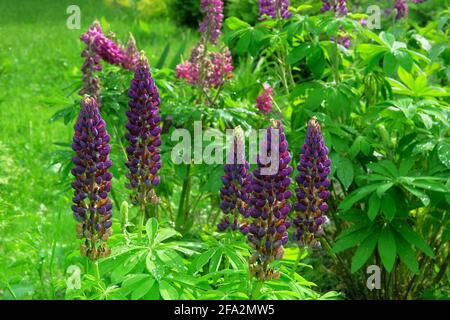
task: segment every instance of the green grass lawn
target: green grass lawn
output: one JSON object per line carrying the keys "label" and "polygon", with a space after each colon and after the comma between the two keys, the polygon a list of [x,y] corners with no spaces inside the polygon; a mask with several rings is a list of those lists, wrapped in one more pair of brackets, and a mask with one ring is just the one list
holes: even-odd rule
{"label": "green grass lawn", "polygon": [[82,63],[80,53],[83,47],[79,37],[95,18],[106,20],[119,39],[126,40],[128,32],[133,32],[139,48],[144,48],[151,61],[157,62],[169,39],[177,45],[186,38],[193,42],[191,32],[180,33],[174,25],[164,21],[143,20],[139,23],[130,12],[104,5],[102,1],[76,1],[81,10],[81,30],[71,30],[66,27],[66,8],[74,1],[22,1],[18,6],[17,1],[3,0],[0,4],[1,19],[0,26],[0,231],[1,238],[0,253],[0,295],[4,298],[53,298],[59,296],[55,290],[46,288],[58,287],[58,281],[62,281],[65,272],[67,256],[78,249],[74,231],[75,225],[70,210],[71,194],[66,185],[61,184],[57,166],[52,166],[52,159],[58,147],[55,142],[71,142],[72,125],[66,126],[60,121],[50,123],[49,118],[58,110],[77,96],[67,97],[73,90],[71,85],[81,78],[80,68]]}

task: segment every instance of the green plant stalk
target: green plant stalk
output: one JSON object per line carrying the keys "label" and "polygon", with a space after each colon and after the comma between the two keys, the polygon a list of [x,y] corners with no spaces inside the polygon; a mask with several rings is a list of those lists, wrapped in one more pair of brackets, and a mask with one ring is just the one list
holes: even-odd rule
{"label": "green plant stalk", "polygon": [[299,249],[296,260],[294,264],[292,269],[291,276],[292,277],[294,276],[297,270],[299,264],[301,260],[302,255],[305,249],[299,247],[298,249]]}
{"label": "green plant stalk", "polygon": [[186,175],[183,182],[182,191],[180,196],[180,200],[178,210],[176,223],[176,227],[177,231],[186,231],[184,230],[183,230],[187,215],[186,210],[187,207],[188,209],[189,201],[188,199],[190,195],[190,189],[191,181],[190,170],[191,164],[188,164],[186,168]]}

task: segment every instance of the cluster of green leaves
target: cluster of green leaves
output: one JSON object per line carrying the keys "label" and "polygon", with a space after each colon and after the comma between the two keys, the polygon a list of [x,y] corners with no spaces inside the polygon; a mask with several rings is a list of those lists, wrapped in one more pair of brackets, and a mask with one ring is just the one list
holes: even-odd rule
{"label": "cluster of green leaves", "polygon": [[[294,272],[292,268],[298,250],[290,250],[286,257],[281,263],[282,276],[280,281],[271,281],[264,284],[258,293],[254,293],[254,287],[259,284],[249,277],[247,259],[250,249],[239,234],[222,234],[217,238],[211,235],[202,235],[202,242],[177,240],[181,235],[173,229],[161,227],[154,217],[146,222],[144,236],[139,232],[128,233],[125,228],[124,232],[112,237],[111,242],[113,249],[112,255],[98,264],[96,272],[85,273],[80,289],[67,289],[65,298],[76,299],[105,299],[109,300],[122,299],[144,299],[148,300],[169,299],[247,299],[251,297],[256,299],[336,299],[339,295],[333,291],[321,296],[311,288],[316,285]],[[302,263],[298,265],[308,266]]]}

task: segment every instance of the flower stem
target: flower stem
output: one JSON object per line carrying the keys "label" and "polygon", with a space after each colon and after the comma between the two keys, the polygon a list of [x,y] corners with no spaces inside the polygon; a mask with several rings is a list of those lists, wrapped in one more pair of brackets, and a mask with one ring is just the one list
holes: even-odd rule
{"label": "flower stem", "polygon": [[264,283],[264,281],[262,280],[258,280],[252,291],[250,298],[250,300],[256,300],[259,295],[259,294]]}

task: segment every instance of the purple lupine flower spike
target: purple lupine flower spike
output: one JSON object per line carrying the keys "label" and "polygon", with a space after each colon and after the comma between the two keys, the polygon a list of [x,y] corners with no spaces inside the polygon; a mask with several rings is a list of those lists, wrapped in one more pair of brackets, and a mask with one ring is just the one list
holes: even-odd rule
{"label": "purple lupine flower spike", "polygon": [[[281,121],[274,122],[267,130],[266,138],[264,142],[267,150],[258,156],[258,167],[253,171],[252,190],[252,195],[250,198],[250,207],[246,214],[249,220],[248,229],[248,240],[255,250],[249,261],[251,267],[251,271],[259,280],[269,279],[279,277],[279,272],[269,269],[269,264],[275,260],[282,259],[284,252],[283,246],[287,244],[288,240],[288,235],[287,230],[290,224],[286,220],[288,215],[291,210],[291,206],[288,202],[291,195],[289,188],[291,181],[289,176],[293,170],[289,165],[291,158],[288,148],[288,144],[284,132]],[[267,172],[268,168],[277,168],[276,170]]]}
{"label": "purple lupine flower spike", "polygon": [[71,172],[75,177],[75,181],[71,184],[74,191],[72,210],[75,218],[79,223],[77,227],[78,237],[85,240],[80,249],[82,255],[94,260],[108,256],[111,252],[107,245],[106,241],[112,233],[111,225],[112,209],[112,203],[108,196],[111,186],[112,174],[107,170],[112,166],[112,162],[109,158],[110,147],[109,143],[110,137],[106,131],[105,122],[101,117],[96,98],[85,95],[81,103],[81,110],[74,128],[74,134],[72,148],[77,154],[72,160],[75,166]]}
{"label": "purple lupine flower spike", "polygon": [[397,12],[396,16],[396,20],[398,20],[407,16],[409,12],[409,9],[406,0],[396,0],[394,4],[394,8],[395,8]]}
{"label": "purple lupine flower spike", "polygon": [[224,16],[223,13],[223,0],[200,0],[200,8],[201,12],[205,14],[204,20],[200,24],[200,31],[208,40],[213,45],[217,44],[218,38],[220,37],[221,33],[222,24]]}
{"label": "purple lupine flower spike", "polygon": [[104,34],[101,27],[99,22],[95,21],[90,27],[86,33],[81,36],[81,40],[87,44],[91,44],[92,49],[104,60],[111,64],[117,65],[121,65],[124,60],[126,55],[120,47],[120,46],[106,36]]}
{"label": "purple lupine flower spike", "polygon": [[273,90],[271,86],[269,84],[265,83],[263,86],[263,90],[256,99],[256,106],[259,110],[265,114],[266,114],[270,113],[272,109],[273,99]]}
{"label": "purple lupine flower spike", "polygon": [[294,238],[300,246],[309,246],[315,248],[320,248],[320,243],[317,238],[323,235],[322,225],[328,220],[325,214],[328,209],[328,205],[326,201],[330,194],[328,190],[330,183],[328,178],[331,162],[328,157],[328,149],[325,145],[318,120],[314,117],[308,122],[307,132],[304,144],[301,151],[300,162],[297,168],[299,174],[296,179],[298,186],[296,190],[297,202],[295,206],[296,218],[292,221],[295,227]]}
{"label": "purple lupine flower spike", "polygon": [[159,112],[160,100],[158,90],[152,77],[147,59],[142,51],[141,52],[131,84],[128,94],[129,98],[129,108],[127,112],[128,122],[126,126],[128,132],[125,136],[130,145],[125,149],[128,155],[128,160],[126,165],[130,171],[125,176],[130,180],[126,187],[135,191],[132,197],[133,204],[140,204],[143,209],[147,203],[151,203],[155,204],[159,203],[159,199],[156,195],[154,189],[160,182],[160,178],[157,174],[161,167],[161,157],[160,153],[161,139],[160,137],[161,129],[160,125],[161,119]]}
{"label": "purple lupine flower spike", "polygon": [[248,228],[245,222],[243,223],[243,219],[239,217],[241,215],[245,217],[248,208],[249,194],[251,190],[251,184],[252,176],[249,170],[249,164],[245,159],[245,142],[243,130],[239,126],[234,129],[233,139],[227,162],[224,167],[225,174],[221,178],[223,185],[220,191],[221,202],[220,207],[224,213],[224,217],[217,226],[220,232],[228,229],[235,230],[239,228],[243,234],[248,233]]}
{"label": "purple lupine flower spike", "polygon": [[258,0],[259,12],[259,20],[264,20],[268,17],[276,20],[278,15],[282,19],[287,19],[292,15],[289,9],[289,0]]}

